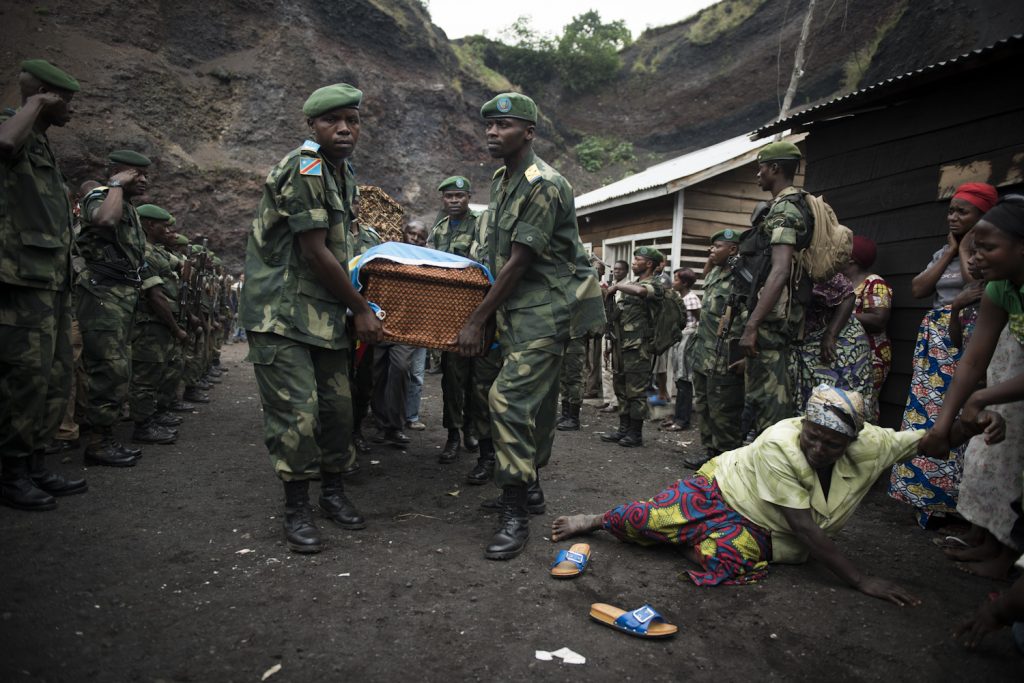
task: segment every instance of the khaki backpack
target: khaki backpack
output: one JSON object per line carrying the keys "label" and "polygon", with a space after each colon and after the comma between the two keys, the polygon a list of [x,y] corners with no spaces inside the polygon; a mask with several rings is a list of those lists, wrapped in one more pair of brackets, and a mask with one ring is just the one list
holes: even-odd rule
{"label": "khaki backpack", "polygon": [[797,262],[801,269],[815,282],[824,282],[830,279],[849,262],[852,250],[852,230],[840,224],[833,209],[823,198],[806,193],[801,193],[813,218],[813,227],[810,243],[797,254]]}

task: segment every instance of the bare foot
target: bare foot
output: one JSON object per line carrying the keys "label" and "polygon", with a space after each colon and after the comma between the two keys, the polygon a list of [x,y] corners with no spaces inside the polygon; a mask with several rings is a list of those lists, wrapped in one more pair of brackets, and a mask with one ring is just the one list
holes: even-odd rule
{"label": "bare foot", "polygon": [[1008,580],[1009,571],[1013,564],[1012,560],[1009,561],[1000,554],[995,557],[985,561],[978,561],[966,563],[959,562],[954,565],[959,569],[967,573],[986,578],[1001,580]]}
{"label": "bare foot", "polygon": [[552,524],[552,531],[551,538],[552,542],[558,542],[568,538],[587,534],[600,528],[603,520],[603,515],[597,514],[593,515],[584,515],[562,516],[555,519]]}
{"label": "bare foot", "polygon": [[1000,554],[1001,546],[995,538],[986,533],[984,541],[979,545],[973,547],[958,549],[947,548],[943,550],[944,554],[951,560],[964,562],[981,562],[993,559]]}

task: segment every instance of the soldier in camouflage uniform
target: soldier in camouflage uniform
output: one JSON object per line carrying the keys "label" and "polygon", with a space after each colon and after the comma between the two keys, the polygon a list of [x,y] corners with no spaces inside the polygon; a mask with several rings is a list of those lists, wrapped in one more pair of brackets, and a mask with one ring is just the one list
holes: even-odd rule
{"label": "soldier in camouflage uniform", "polygon": [[[372,400],[374,381],[374,352],[372,347],[362,342],[354,354],[350,376],[353,401],[353,422],[352,451],[343,471],[348,475],[354,474],[359,468],[356,452],[366,453],[370,451],[370,447],[363,434],[362,424],[369,411]],[[360,255],[369,249],[382,243],[382,239],[377,229],[359,220],[359,207],[360,201],[358,191],[353,198],[353,216],[347,236],[350,259]]]}
{"label": "soldier in camouflage uniform", "polygon": [[[474,411],[482,409],[471,401],[474,378],[474,369],[477,359],[467,357],[451,352],[444,352],[441,357],[443,404],[443,425],[447,431],[447,439],[438,460],[441,464],[451,464],[457,459],[460,446],[460,429],[465,440],[471,442],[473,438],[471,431]],[[442,214],[433,227],[426,243],[429,248],[469,258],[471,247],[476,235],[479,213],[470,210],[469,206],[472,190],[469,180],[463,176],[452,176],[441,182],[437,190],[442,193]]]}
{"label": "soldier in camouflage uniform", "polygon": [[649,385],[654,359],[646,346],[653,335],[653,323],[649,300],[661,300],[664,296],[663,282],[655,273],[656,268],[664,259],[663,254],[655,248],[643,246],[635,249],[632,267],[636,282],[616,282],[608,287],[607,294],[615,298],[617,310],[613,332],[615,340],[613,348],[614,379],[619,400],[619,429],[600,438],[607,442],[615,442],[624,447],[642,446],[642,425],[649,415],[646,391]]}
{"label": "soldier in camouflage uniform", "polygon": [[43,450],[56,432],[64,412],[72,378],[70,290],[71,282],[72,209],[65,182],[45,132],[51,126],[64,126],[72,117],[71,100],[80,87],[75,79],[42,59],[23,62],[19,82],[23,105],[18,111],[6,110],[0,114],[0,163],[3,195],[0,204],[0,348],[0,502],[19,509],[47,510],[56,508],[55,496],[83,493],[88,489],[85,480],[67,480],[44,469]]}
{"label": "soldier in camouflage uniform", "polygon": [[532,152],[538,111],[532,99],[516,93],[502,93],[483,105],[480,112],[486,123],[487,148],[492,157],[504,159],[505,166],[493,175],[486,225],[478,252],[489,255],[497,280],[459,333],[460,352],[477,357],[486,351],[485,327],[494,314],[504,362],[489,394],[492,433],[497,455],[496,482],[502,489],[502,523],[485,550],[486,559],[507,560],[523,551],[529,535],[528,487],[533,485],[537,497],[543,499],[536,473],[550,458],[554,434],[559,372],[568,341],[602,329],[604,319],[600,287],[579,238],[570,183]]}
{"label": "soldier in camouflage uniform", "polygon": [[131,440],[144,443],[170,444],[177,440],[177,432],[174,428],[182,422],[182,418],[169,414],[158,414],[158,396],[174,348],[189,338],[187,332],[178,325],[178,283],[174,265],[175,259],[167,249],[171,216],[166,210],[150,203],[137,208],[147,239],[141,293],[137,306],[132,339],[132,372],[130,394],[130,416],[135,425]]}
{"label": "soldier in camouflage uniform", "polygon": [[108,155],[111,165],[107,184],[92,191],[82,200],[82,228],[77,247],[86,264],[76,288],[76,313],[83,339],[82,363],[85,375],[85,416],[92,429],[85,453],[85,463],[121,467],[133,466],[141,455],[140,449],[125,447],[114,439],[113,427],[119,418],[121,407],[128,397],[131,373],[131,336],[144,263],[145,238],[138,214],[128,199],[144,194],[149,186],[145,172],[151,162],[147,157],[130,150],[117,150]]}
{"label": "soldier in camouflage uniform", "polygon": [[761,189],[772,193],[773,198],[764,217],[746,234],[739,251],[755,279],[747,298],[748,316],[738,345],[746,356],[745,369],[746,400],[756,414],[756,433],[794,414],[792,381],[788,369],[792,342],[802,335],[804,312],[801,287],[810,288],[809,278],[803,278],[799,285],[794,281],[796,253],[808,245],[812,228],[801,205],[805,204],[799,189],[792,186],[802,153],[793,143],[777,142],[765,146],[758,154],[757,181]]}
{"label": "soldier in camouflage uniform", "polygon": [[[177,412],[191,412],[195,406],[178,399],[178,389],[182,382],[184,369],[186,342],[175,344],[171,349],[165,371],[160,383],[157,396],[158,414]],[[178,291],[176,305],[180,304],[183,266],[187,258],[181,253],[181,248],[189,245],[188,238],[181,234],[175,234],[169,237],[168,249],[174,271],[174,276]],[[181,311],[179,306],[179,320],[186,321],[186,332],[188,321],[187,312]]]}
{"label": "soldier in camouflage uniform", "polygon": [[727,260],[736,254],[741,232],[726,228],[712,236],[708,260],[713,267],[704,280],[702,306],[697,329],[688,349],[692,371],[694,403],[704,454],[683,460],[686,466],[697,469],[714,456],[742,446],[743,436],[739,427],[744,403],[744,385],[742,368],[730,367],[729,347],[739,338],[743,327],[742,300],[734,289],[735,281]]}
{"label": "soldier in camouflage uniform", "polygon": [[562,399],[561,404],[561,413],[555,429],[562,431],[578,431],[580,427],[580,416],[583,400],[585,377],[584,369],[587,350],[587,337],[570,340],[566,350],[560,377],[559,390]]}
{"label": "soldier in camouflage uniform", "polygon": [[365,528],[363,517],[345,495],[341,472],[350,455],[352,431],[352,404],[349,381],[351,343],[346,328],[346,309],[352,310],[355,335],[361,342],[376,343],[382,339],[382,325],[351,283],[347,269],[350,254],[348,245],[355,181],[347,161],[359,139],[361,91],[345,83],[316,89],[302,107],[314,139],[287,154],[269,173],[246,247],[245,283],[238,314],[250,342],[249,360],[253,363],[264,412],[264,440],[285,492],[284,534],[293,552],[318,553],[324,544],[310,512],[309,480],[319,475],[321,481],[320,512],[345,529]]}

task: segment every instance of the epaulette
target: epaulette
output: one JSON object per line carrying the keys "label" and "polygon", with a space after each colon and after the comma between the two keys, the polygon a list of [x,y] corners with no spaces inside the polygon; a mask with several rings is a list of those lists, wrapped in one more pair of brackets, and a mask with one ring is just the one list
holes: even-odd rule
{"label": "epaulette", "polygon": [[88,200],[97,196],[101,195],[105,196],[109,189],[107,186],[99,186],[89,191],[80,201],[84,204]]}
{"label": "epaulette", "polygon": [[300,148],[300,153],[311,153],[309,154],[317,155],[320,148],[319,144],[313,141],[309,140],[305,140],[303,144]]}
{"label": "epaulette", "polygon": [[495,171],[495,172],[492,176],[492,180],[496,179],[502,174],[505,172],[505,167],[502,167]]}
{"label": "epaulette", "polygon": [[543,177],[541,172],[537,165],[533,164],[524,171],[524,176],[530,184],[534,184]]}

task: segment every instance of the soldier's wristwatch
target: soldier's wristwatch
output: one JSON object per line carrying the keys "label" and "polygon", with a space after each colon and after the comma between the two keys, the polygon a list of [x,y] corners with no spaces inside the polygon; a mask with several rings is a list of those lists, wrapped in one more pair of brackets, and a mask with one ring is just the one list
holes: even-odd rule
{"label": "soldier's wristwatch", "polygon": [[108,188],[123,187],[123,185],[121,181],[114,180],[110,180],[107,186]]}

